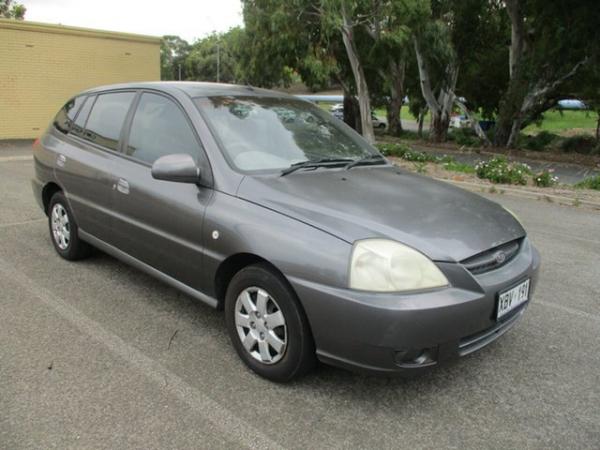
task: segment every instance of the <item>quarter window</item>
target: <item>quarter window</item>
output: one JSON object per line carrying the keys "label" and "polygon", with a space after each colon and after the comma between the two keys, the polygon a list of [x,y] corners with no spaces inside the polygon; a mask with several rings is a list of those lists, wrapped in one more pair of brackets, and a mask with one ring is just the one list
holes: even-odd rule
{"label": "quarter window", "polygon": [[56,129],[65,134],[70,130],[72,124],[77,112],[81,106],[86,97],[82,96],[71,99],[68,101],[58,113],[55,118],[53,123]]}
{"label": "quarter window", "polygon": [[132,92],[120,92],[99,95],[88,118],[84,135],[85,139],[113,150],[117,150],[120,135],[123,123],[135,94]]}
{"label": "quarter window", "polygon": [[161,95],[144,93],[140,100],[132,122],[126,154],[141,161],[151,164],[161,156],[179,153],[190,154],[197,162],[199,154],[199,144],[182,110],[171,100]]}
{"label": "quarter window", "polygon": [[83,133],[85,124],[95,100],[96,96],[89,96],[85,101],[80,111],[71,127],[71,132],[76,135],[83,137]]}

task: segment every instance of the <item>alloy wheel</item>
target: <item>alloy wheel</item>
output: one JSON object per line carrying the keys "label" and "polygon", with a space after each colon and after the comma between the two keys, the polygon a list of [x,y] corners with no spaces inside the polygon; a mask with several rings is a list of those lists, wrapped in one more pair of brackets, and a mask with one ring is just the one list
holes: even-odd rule
{"label": "alloy wheel", "polygon": [[235,324],[239,338],[247,352],[255,359],[264,364],[274,364],[283,358],[287,347],[287,331],[285,319],[281,310],[274,298],[269,295],[266,290],[256,287],[248,287],[238,295],[235,306]]}
{"label": "alloy wheel", "polygon": [[70,226],[68,214],[65,208],[60,203],[56,203],[52,208],[51,217],[52,234],[55,242],[59,249],[64,251],[68,248],[70,241]]}

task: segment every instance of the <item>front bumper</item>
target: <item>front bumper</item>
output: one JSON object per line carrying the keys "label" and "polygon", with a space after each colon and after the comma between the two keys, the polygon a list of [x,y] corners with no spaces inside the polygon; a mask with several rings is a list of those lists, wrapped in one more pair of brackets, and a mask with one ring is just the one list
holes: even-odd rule
{"label": "front bumper", "polygon": [[[400,294],[368,293],[329,287],[294,278],[290,280],[302,303],[311,326],[317,349],[317,355],[321,361],[353,370],[379,374],[412,373],[473,352],[490,343],[510,329],[522,316],[532,296],[537,281],[540,262],[539,254],[525,238],[522,249],[514,259],[498,269],[474,276],[458,263],[436,263],[451,282],[451,287],[427,292]],[[499,321],[494,318],[498,293],[528,278],[531,279],[529,301]]]}

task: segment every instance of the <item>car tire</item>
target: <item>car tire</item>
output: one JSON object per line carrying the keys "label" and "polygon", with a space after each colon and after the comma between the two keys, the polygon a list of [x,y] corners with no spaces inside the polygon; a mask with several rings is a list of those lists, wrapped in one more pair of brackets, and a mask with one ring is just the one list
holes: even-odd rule
{"label": "car tire", "polygon": [[245,267],[233,277],[228,287],[225,300],[225,311],[227,328],[234,347],[240,357],[248,367],[261,376],[275,382],[286,382],[300,377],[310,371],[316,364],[315,347],[307,319],[295,293],[284,278],[266,264],[259,264]]}
{"label": "car tire", "polygon": [[80,239],[78,235],[78,227],[65,196],[61,191],[54,193],[49,203],[48,210],[48,221],[50,236],[55,249],[59,255],[65,259],[72,261],[82,259],[90,255],[92,251],[92,247],[88,244]]}

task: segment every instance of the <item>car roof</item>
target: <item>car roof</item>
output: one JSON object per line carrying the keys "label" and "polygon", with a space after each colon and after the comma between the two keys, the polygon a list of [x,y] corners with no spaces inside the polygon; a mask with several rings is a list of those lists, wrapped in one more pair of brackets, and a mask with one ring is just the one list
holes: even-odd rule
{"label": "car roof", "polygon": [[180,91],[191,97],[226,96],[257,96],[270,97],[297,98],[286,93],[248,86],[221,83],[203,82],[179,81],[163,81],[159,82],[150,82],[124,83],[101,86],[86,90],[82,94],[94,93],[111,90],[124,89],[153,89],[167,92]]}

